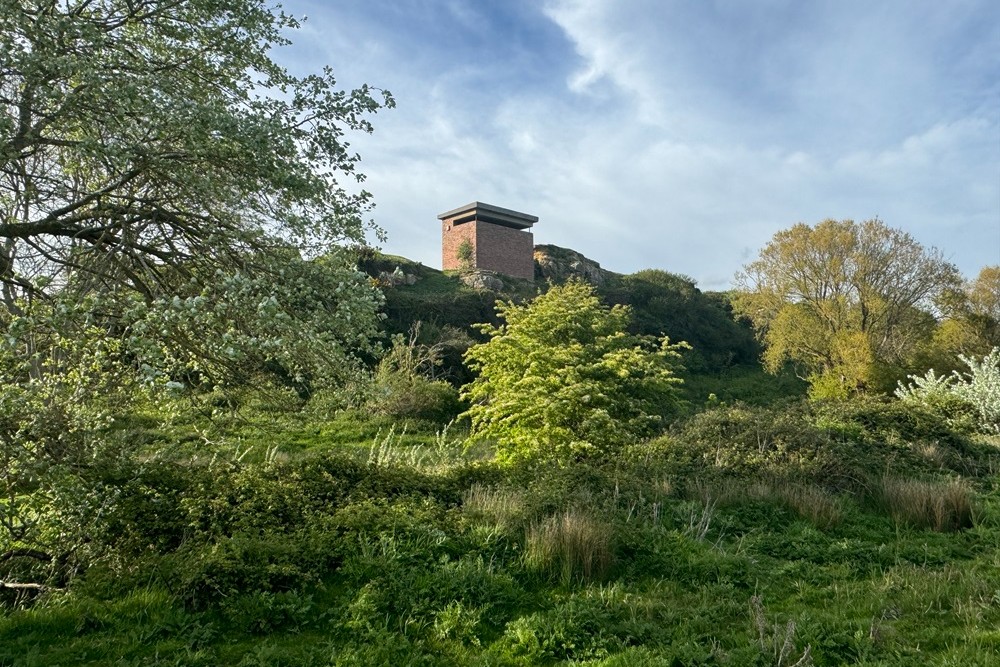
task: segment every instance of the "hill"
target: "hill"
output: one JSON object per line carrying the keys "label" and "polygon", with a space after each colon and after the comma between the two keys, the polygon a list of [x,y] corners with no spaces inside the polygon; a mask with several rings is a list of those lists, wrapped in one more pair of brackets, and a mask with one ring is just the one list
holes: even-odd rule
{"label": "hill", "polygon": [[734,318],[727,293],[701,291],[692,278],[652,268],[632,274],[621,274],[602,268],[599,263],[574,250],[552,245],[535,246],[535,281],[528,281],[483,271],[443,272],[400,256],[373,253],[361,259],[360,267],[384,289],[387,333],[407,333],[420,321],[420,343],[439,345],[443,350],[446,376],[458,384],[470,379],[462,365],[462,353],[480,336],[473,325],[485,322],[496,324],[495,307],[496,300],[527,301],[552,285],[575,279],[591,282],[607,305],[624,304],[633,311],[632,333],[668,337],[673,341],[685,341],[693,347],[683,359],[689,376],[688,399],[700,404],[713,394],[722,400],[737,399],[760,403],[777,396],[802,394],[805,386],[790,374],[775,377],[762,374],[758,361],[760,350],[748,325]]}

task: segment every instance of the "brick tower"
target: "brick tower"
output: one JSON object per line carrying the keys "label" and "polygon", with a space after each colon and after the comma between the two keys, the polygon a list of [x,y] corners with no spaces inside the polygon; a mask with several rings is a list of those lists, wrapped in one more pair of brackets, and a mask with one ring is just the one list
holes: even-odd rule
{"label": "brick tower", "polygon": [[529,230],[538,217],[479,202],[473,202],[464,206],[442,213],[438,217],[442,222],[442,253],[444,270],[475,269],[490,271],[522,279],[534,280],[533,235]]}

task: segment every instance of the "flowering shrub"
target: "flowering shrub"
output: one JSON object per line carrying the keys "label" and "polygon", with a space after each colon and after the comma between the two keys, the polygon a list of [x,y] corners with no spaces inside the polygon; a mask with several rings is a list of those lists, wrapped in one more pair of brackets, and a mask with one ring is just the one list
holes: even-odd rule
{"label": "flowering shrub", "polygon": [[931,368],[924,376],[909,376],[911,382],[904,386],[901,382],[895,393],[902,401],[919,403],[938,410],[950,416],[965,409],[974,413],[980,429],[990,432],[1000,432],[1000,348],[996,348],[979,360],[973,357],[958,356],[970,370],[964,373],[954,372],[949,376],[937,376]]}

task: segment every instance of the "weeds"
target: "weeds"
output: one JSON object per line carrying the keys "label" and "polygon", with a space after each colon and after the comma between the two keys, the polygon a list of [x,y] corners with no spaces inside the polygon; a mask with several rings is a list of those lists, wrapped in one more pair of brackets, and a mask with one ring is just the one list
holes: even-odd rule
{"label": "weeds", "polygon": [[[753,595],[750,600],[749,606],[752,625],[756,635],[757,643],[762,655],[775,667],[810,667],[814,664],[811,655],[811,646],[807,645],[800,654],[795,645],[796,624],[792,619],[783,627],[776,623],[772,625],[768,622],[760,595]],[[794,659],[797,653],[799,658]]]}
{"label": "weeds", "polygon": [[710,529],[713,518],[715,513],[717,501],[706,496],[700,508],[693,508],[690,512],[687,526],[684,530],[685,534],[694,539],[700,541],[704,541]]}

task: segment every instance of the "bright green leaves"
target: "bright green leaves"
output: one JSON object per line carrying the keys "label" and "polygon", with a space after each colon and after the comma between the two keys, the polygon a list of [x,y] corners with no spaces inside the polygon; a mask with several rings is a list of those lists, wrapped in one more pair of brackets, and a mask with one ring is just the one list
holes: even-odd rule
{"label": "bright green leaves", "polygon": [[767,349],[764,356],[765,368],[774,373],[790,360],[812,382],[815,396],[845,396],[870,386],[887,367],[903,365],[932,333],[936,324],[929,310],[938,296],[958,283],[958,271],[935,250],[927,250],[907,234],[875,219],[860,223],[828,220],[811,227],[801,224],[777,233],[756,259],[737,275],[738,294],[734,301],[734,310],[750,319]]}
{"label": "bright green leaves", "polygon": [[499,326],[481,325],[481,329],[490,336],[490,341],[472,347],[466,354],[467,363],[479,375],[463,392],[473,406],[468,410],[474,438],[491,440],[497,445],[498,459],[508,462],[541,457],[566,461],[611,450],[651,435],[679,405],[678,351],[686,344],[670,344],[666,338],[656,341],[624,333],[631,314],[626,307],[605,308],[587,283],[572,282],[554,287],[528,304],[498,303],[498,312],[505,323]]}

